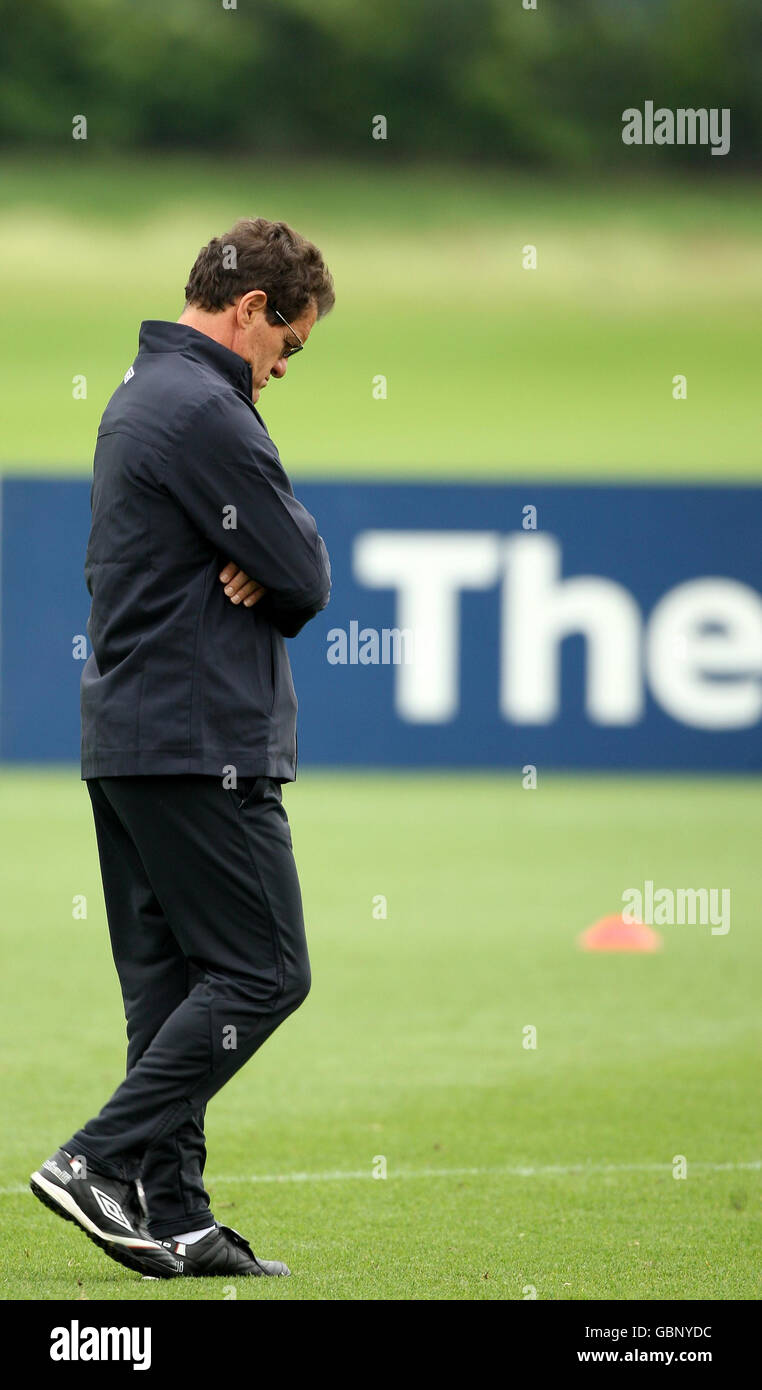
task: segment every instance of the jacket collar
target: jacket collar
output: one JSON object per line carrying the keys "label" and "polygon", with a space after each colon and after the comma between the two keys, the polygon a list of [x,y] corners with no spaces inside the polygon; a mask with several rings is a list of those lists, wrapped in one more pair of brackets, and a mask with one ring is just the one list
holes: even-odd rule
{"label": "jacket collar", "polygon": [[251,367],[243,358],[205,334],[185,324],[167,321],[147,320],[142,323],[139,338],[139,351],[148,353],[179,352],[193,359],[208,364],[233,385],[242,391],[250,401],[252,389]]}

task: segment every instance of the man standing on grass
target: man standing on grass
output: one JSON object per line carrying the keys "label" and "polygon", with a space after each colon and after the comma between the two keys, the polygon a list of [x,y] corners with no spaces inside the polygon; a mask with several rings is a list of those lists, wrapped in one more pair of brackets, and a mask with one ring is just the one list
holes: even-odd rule
{"label": "man standing on grass", "polygon": [[179,322],[143,322],[138,355],[105,410],[96,444],[86,579],[93,602],[88,629],[92,650],[82,677],[82,774],[91,796],[112,948],[124,1000],[128,1036],[127,1077],[99,1112],[32,1175],[31,1189],[52,1211],[77,1224],[112,1258],[146,1275],[286,1275],[286,1264],[258,1259],[242,1235],[215,1222],[203,1182],[205,1105],[309,993],[310,973],[299,885],[280,785],[296,778],[296,702],[284,637],[292,637],[329,602],[331,566],[314,520],[297,500],[255,403],[270,379],[286,376],[288,357],[302,350],[316,321],[334,306],[333,281],[318,249],[283,223],[245,219],[202,249],[192,269]]}

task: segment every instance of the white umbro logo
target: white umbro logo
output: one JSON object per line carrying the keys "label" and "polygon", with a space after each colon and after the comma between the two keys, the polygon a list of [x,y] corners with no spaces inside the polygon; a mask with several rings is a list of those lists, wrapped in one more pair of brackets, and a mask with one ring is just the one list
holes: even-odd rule
{"label": "white umbro logo", "polygon": [[134,368],[131,366],[126,373],[123,379],[123,381],[125,384],[135,375]]}
{"label": "white umbro logo", "polygon": [[103,1213],[110,1219],[132,1232],[132,1225],[125,1215],[121,1207],[112,1197],[91,1185],[91,1191]]}

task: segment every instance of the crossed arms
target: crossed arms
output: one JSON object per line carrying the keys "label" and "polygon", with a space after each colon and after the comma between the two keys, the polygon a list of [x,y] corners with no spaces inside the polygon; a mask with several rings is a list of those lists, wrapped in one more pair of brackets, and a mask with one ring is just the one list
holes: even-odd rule
{"label": "crossed arms", "polygon": [[260,612],[284,637],[292,637],[328,603],[330,591],[330,562],[313,518],[295,497],[271,439],[251,433],[248,420],[239,416],[238,407],[219,397],[204,400],[187,421],[187,442],[180,467],[166,467],[164,483],[198,529],[228,558],[218,577],[230,602],[249,608],[261,602]]}

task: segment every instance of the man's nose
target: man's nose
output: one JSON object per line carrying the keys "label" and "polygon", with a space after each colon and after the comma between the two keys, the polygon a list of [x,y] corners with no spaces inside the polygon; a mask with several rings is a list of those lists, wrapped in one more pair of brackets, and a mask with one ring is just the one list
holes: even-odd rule
{"label": "man's nose", "polygon": [[279,379],[285,376],[287,369],[287,358],[279,358],[271,369],[271,374]]}

